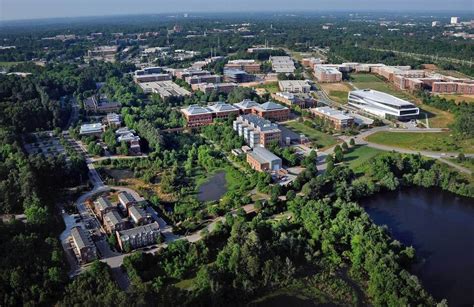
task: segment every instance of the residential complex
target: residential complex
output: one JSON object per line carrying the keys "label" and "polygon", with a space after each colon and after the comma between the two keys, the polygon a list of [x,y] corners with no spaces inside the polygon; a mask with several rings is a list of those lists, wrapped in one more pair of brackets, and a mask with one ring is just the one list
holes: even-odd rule
{"label": "residential complex", "polygon": [[125,191],[123,191],[118,194],[119,206],[123,213],[124,212],[128,212],[128,209],[131,205],[136,203],[136,201],[134,197],[129,193]]}
{"label": "residential complex", "polygon": [[407,119],[416,118],[419,114],[419,108],[412,103],[407,101],[385,93],[373,90],[357,90],[349,92],[348,103],[352,106],[374,115],[386,118],[387,116],[399,119]]}
{"label": "residential complex", "polygon": [[282,167],[282,160],[277,156],[268,150],[262,147],[256,147],[252,150],[247,152],[247,156],[246,159],[247,163],[251,166],[251,168],[257,171],[264,172],[270,172],[279,171]]}
{"label": "residential complex", "polygon": [[350,127],[354,124],[354,118],[345,114],[341,111],[328,107],[317,107],[310,110],[313,115],[317,117],[322,118],[328,121],[332,124],[335,129],[340,130]]}
{"label": "residential complex", "polygon": [[260,145],[266,147],[271,143],[281,143],[281,131],[278,127],[278,125],[255,115],[250,114],[239,116],[233,123],[233,127],[234,131],[238,132],[238,136],[243,136],[245,141],[251,147],[255,147]]}
{"label": "residential complex", "polygon": [[255,74],[260,72],[260,65],[258,62],[257,64],[255,60],[231,60],[225,65],[225,69],[235,69],[242,70],[250,74]]}
{"label": "residential complex", "polygon": [[272,64],[272,69],[277,73],[292,73],[296,70],[293,60],[288,56],[270,56],[269,60]]}
{"label": "residential complex", "polygon": [[104,216],[103,222],[105,230],[109,233],[115,233],[115,231],[120,231],[126,229],[129,223],[125,220],[123,220],[119,213],[115,210],[106,213]]}
{"label": "residential complex", "polygon": [[145,211],[142,207],[136,204],[133,204],[128,207],[128,212],[129,216],[134,224],[135,225],[141,225],[148,224],[151,219],[151,218]]}
{"label": "residential complex", "polygon": [[159,224],[157,222],[153,222],[153,223],[129,229],[116,232],[117,233],[118,243],[122,251],[129,249],[134,249],[146,246],[152,244],[157,243],[157,240],[161,235]]}
{"label": "residential complex", "polygon": [[116,207],[112,205],[112,203],[105,197],[100,196],[102,197],[97,198],[95,202],[94,203],[94,211],[97,216],[98,216],[100,220],[103,220],[105,214],[112,211],[116,209]]}
{"label": "residential complex", "polygon": [[282,92],[297,93],[309,93],[311,89],[311,85],[307,81],[303,80],[281,80],[283,81],[279,81],[279,87]]}
{"label": "residential complex", "polygon": [[87,263],[97,259],[97,250],[88,232],[83,229],[79,226],[76,226],[71,229],[71,233],[70,242],[74,252],[80,264]]}
{"label": "residential complex", "polygon": [[175,83],[171,81],[157,81],[153,82],[147,82],[139,84],[145,93],[154,93],[159,94],[162,99],[173,97],[179,97],[177,98],[188,96],[192,94],[189,91],[181,87]]}

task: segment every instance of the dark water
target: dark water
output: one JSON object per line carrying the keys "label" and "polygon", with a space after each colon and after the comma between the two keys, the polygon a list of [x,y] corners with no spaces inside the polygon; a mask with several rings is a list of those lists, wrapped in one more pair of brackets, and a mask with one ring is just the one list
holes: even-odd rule
{"label": "dark water", "polygon": [[437,300],[447,297],[449,306],[472,306],[474,302],[474,200],[457,196],[451,193],[436,189],[428,189],[414,188],[395,192],[379,194],[363,202],[364,207],[376,224],[388,226],[394,238],[406,245],[412,245],[421,259],[420,263],[414,268],[414,272],[422,281],[425,287]]}
{"label": "dark water", "polygon": [[248,306],[269,307],[291,307],[295,306],[302,307],[331,307],[338,306],[333,304],[329,303],[320,304],[315,302],[310,299],[306,299],[295,296],[283,294],[271,297],[270,297],[261,302],[250,304]]}
{"label": "dark water", "polygon": [[222,171],[217,173],[206,182],[200,186],[199,185],[197,199],[200,201],[210,201],[219,200],[227,191],[225,175],[225,172]]}

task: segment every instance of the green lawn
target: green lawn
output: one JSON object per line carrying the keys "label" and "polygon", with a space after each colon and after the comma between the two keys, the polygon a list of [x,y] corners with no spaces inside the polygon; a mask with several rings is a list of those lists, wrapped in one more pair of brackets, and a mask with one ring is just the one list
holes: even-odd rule
{"label": "green lawn", "polygon": [[9,68],[12,66],[22,63],[20,62],[1,62],[0,60],[0,67]]}
{"label": "green lawn", "polygon": [[357,145],[356,147],[350,148],[348,152],[344,154],[344,162],[348,164],[352,169],[356,169],[366,161],[383,152],[382,150],[377,149],[366,146],[361,145]]}
{"label": "green lawn", "polygon": [[458,159],[456,158],[449,158],[451,159],[447,159],[452,162],[468,169],[472,172],[474,173],[474,158],[467,159],[464,161],[458,161]]}
{"label": "green lawn", "polygon": [[474,139],[460,140],[455,140],[450,132],[432,133],[397,132],[378,132],[367,137],[368,141],[379,144],[397,147],[413,150],[422,150],[442,152],[455,152],[474,153]]}
{"label": "green lawn", "polygon": [[409,94],[397,89],[392,85],[386,82],[377,76],[372,74],[351,74],[351,78],[353,85],[359,89],[371,89],[387,93],[400,98],[408,100],[413,100]]}
{"label": "green lawn", "polygon": [[260,88],[265,89],[270,93],[275,93],[280,91],[278,82],[273,82],[265,84],[260,84],[254,88]]}
{"label": "green lawn", "polygon": [[350,77],[350,81],[355,82],[380,82],[381,80],[376,75],[370,74],[351,74]]}
{"label": "green lawn", "polygon": [[331,90],[329,93],[330,98],[340,103],[347,103],[348,99],[348,93],[347,91]]}
{"label": "green lawn", "polygon": [[307,137],[318,147],[329,147],[336,144],[337,140],[332,136],[324,133],[297,121],[293,121],[283,124],[288,128],[295,132],[304,134]]}

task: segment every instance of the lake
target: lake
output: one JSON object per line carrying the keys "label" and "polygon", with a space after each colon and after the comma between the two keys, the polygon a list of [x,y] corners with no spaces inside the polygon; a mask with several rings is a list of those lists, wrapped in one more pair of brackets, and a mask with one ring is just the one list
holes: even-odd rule
{"label": "lake", "polygon": [[220,199],[227,191],[227,184],[224,171],[220,171],[213,175],[209,180],[202,184],[198,188],[198,192],[197,199],[200,201],[216,201]]}
{"label": "lake", "polygon": [[413,273],[421,279],[425,288],[438,300],[446,297],[450,306],[470,305],[474,304],[474,200],[457,196],[451,193],[436,189],[409,188],[400,191],[378,194],[361,203],[375,223],[379,225],[387,225],[394,238],[406,245],[411,245],[415,248],[420,261],[413,269]]}

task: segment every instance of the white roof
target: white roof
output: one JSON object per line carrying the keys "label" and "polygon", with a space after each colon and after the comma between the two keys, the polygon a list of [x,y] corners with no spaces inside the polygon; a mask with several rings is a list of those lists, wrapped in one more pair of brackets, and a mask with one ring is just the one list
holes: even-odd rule
{"label": "white roof", "polygon": [[101,132],[103,127],[101,123],[93,123],[91,124],[85,124],[81,125],[80,130],[80,134],[96,132]]}
{"label": "white roof", "polygon": [[268,150],[262,147],[255,147],[252,152],[247,153],[251,156],[256,160],[261,163],[270,163],[274,161],[281,161],[281,158],[280,158]]}
{"label": "white roof", "polygon": [[388,104],[394,106],[411,106],[416,107],[411,102],[401,99],[389,94],[382,92],[374,90],[368,89],[362,89],[364,90],[359,90],[351,91],[350,94],[353,94],[363,98],[363,99],[367,99],[376,101],[381,103]]}
{"label": "white roof", "polygon": [[330,117],[332,117],[341,120],[347,120],[352,119],[352,117],[344,114],[344,113],[340,111],[326,106],[327,107],[318,107],[313,109]]}

